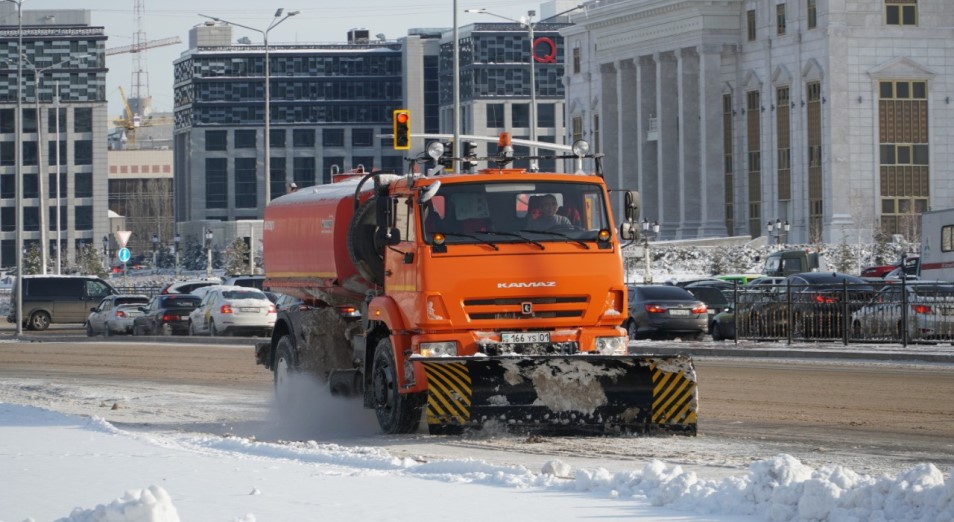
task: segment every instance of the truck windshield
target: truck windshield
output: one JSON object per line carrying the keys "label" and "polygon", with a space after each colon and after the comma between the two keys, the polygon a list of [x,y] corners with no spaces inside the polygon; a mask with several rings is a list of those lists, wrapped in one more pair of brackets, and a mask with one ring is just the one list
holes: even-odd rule
{"label": "truck windshield", "polygon": [[609,228],[609,220],[601,186],[593,183],[516,181],[485,183],[445,183],[434,197],[421,207],[422,225],[425,239],[429,242],[436,232],[444,233],[446,244],[479,243],[514,243],[575,242],[595,241],[599,230]]}

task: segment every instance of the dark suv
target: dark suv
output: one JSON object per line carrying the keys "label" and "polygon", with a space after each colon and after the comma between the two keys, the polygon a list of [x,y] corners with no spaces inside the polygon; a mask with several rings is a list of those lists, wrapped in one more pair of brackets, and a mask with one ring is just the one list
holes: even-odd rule
{"label": "dark suv", "polygon": [[191,294],[161,294],[152,298],[147,306],[141,307],[143,315],[134,319],[133,328],[133,335],[157,335],[188,334],[189,324],[189,314],[201,303],[201,297]]}
{"label": "dark suv", "polygon": [[[22,318],[26,327],[33,330],[46,330],[51,323],[85,323],[91,308],[96,306],[106,297],[117,293],[114,288],[101,278],[94,276],[24,275],[23,284]],[[7,319],[10,323],[16,323],[17,289],[14,285],[11,301],[11,309]]]}

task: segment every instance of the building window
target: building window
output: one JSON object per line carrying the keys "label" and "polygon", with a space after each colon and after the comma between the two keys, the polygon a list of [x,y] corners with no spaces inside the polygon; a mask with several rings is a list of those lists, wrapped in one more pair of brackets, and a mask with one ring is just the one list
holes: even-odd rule
{"label": "building window", "polygon": [[352,130],[352,147],[372,147],[374,143],[373,129],[362,129],[356,128]]}
{"label": "building window", "polygon": [[781,3],[776,5],[776,21],[777,35],[782,36],[786,34],[786,3]]}
{"label": "building window", "polygon": [[596,152],[601,152],[600,133],[600,117],[598,113],[593,115],[593,150]]}
{"label": "building window", "polygon": [[74,143],[74,165],[91,165],[93,162],[93,145],[92,140],[76,140]]}
{"label": "building window", "polygon": [[941,252],[951,252],[954,248],[954,226],[950,225],[945,225],[947,226],[942,226],[941,233]]}
{"label": "building window", "polygon": [[47,123],[47,131],[51,133],[56,133],[58,129],[61,133],[67,129],[66,124],[66,111],[53,108],[48,110]]}
{"label": "building window", "polygon": [[271,166],[270,171],[270,183],[271,187],[270,192],[270,196],[273,198],[283,195],[287,192],[286,177],[286,157],[270,157],[270,162]]}
{"label": "building window", "polygon": [[76,206],[74,210],[74,229],[77,230],[87,231],[93,229],[93,206]]}
{"label": "building window", "polygon": [[749,234],[753,237],[759,237],[764,233],[761,224],[762,219],[761,206],[762,191],[761,176],[761,132],[760,91],[754,90],[746,93],[746,117],[747,131],[746,148],[748,163],[748,191],[749,213]]}
{"label": "building window", "polygon": [[257,158],[235,158],[235,208],[257,208],[257,181],[256,177],[257,169]]}
{"label": "building window", "polygon": [[315,146],[315,129],[293,129],[293,147],[312,148]]}
{"label": "building window", "polygon": [[748,10],[746,14],[747,28],[747,33],[748,41],[755,41],[757,33],[756,32],[756,10]]}
{"label": "building window", "polygon": [[[34,166],[38,165],[38,158],[37,141],[25,141],[23,144],[23,166]],[[91,141],[90,143],[90,151],[91,149]],[[91,157],[89,161],[91,162]]]}
{"label": "building window", "polygon": [[207,209],[223,209],[227,208],[227,201],[228,190],[227,181],[227,158],[206,158],[205,165],[206,169],[205,176],[205,205]]}
{"label": "building window", "polygon": [[544,104],[538,104],[537,109],[537,113],[538,127],[548,128],[552,128],[556,127],[555,112],[555,104],[546,103]]}
{"label": "building window", "polygon": [[486,106],[486,123],[488,128],[505,128],[506,126],[504,118],[504,104],[500,103],[488,103]]}
{"label": "building window", "polygon": [[269,135],[270,139],[270,148],[285,148],[286,144],[286,133],[285,129],[270,129]]}
{"label": "building window", "polygon": [[23,111],[23,133],[35,133],[37,130],[36,110],[32,108],[25,108]]}
{"label": "building window", "polygon": [[0,143],[0,166],[13,166],[16,164],[15,147],[15,141],[5,141]]}
{"label": "building window", "polygon": [[776,107],[777,159],[778,163],[777,167],[778,201],[791,201],[791,142],[790,119],[790,91],[788,86],[776,88]]}
{"label": "building window", "polygon": [[92,117],[92,107],[76,107],[74,110],[74,132],[80,133],[81,132],[92,132],[93,128]]}
{"label": "building window", "polygon": [[516,103],[512,105],[512,127],[517,128],[530,128],[529,104]]}
{"label": "building window", "polygon": [[807,105],[806,109],[807,129],[807,159],[808,189],[809,241],[814,242],[820,242],[823,236],[824,200],[822,150],[821,82],[811,82],[806,85],[806,93]]}
{"label": "building window", "polygon": [[733,164],[734,160],[733,155],[733,125],[732,94],[723,94],[723,145],[724,167],[724,190],[725,220],[726,230],[728,235],[734,235],[734,187]]}
{"label": "building window", "polygon": [[581,70],[581,49],[578,44],[574,47],[572,51],[572,60],[573,74],[579,74]]}
{"label": "building window", "polygon": [[16,126],[15,123],[15,109],[0,109],[0,133],[6,134],[9,133],[15,133]]}
{"label": "building window", "polygon": [[227,150],[227,131],[223,130],[205,130],[205,151],[223,151]]}
{"label": "building window", "polygon": [[257,146],[256,142],[257,132],[255,129],[236,129],[234,132],[234,147],[237,149],[255,149]]}
{"label": "building window", "polygon": [[327,128],[322,131],[322,145],[325,147],[344,147],[344,129],[327,129]]}
{"label": "building window", "polygon": [[78,172],[74,174],[74,198],[85,198],[93,196],[93,177],[91,172]]}
{"label": "building window", "polygon": [[16,230],[16,207],[2,207],[0,210],[0,231],[7,232],[11,232]]}
{"label": "building window", "polygon": [[315,167],[316,165],[314,157],[297,157],[293,159],[293,179],[300,188],[302,188],[315,185]]}
{"label": "building window", "polygon": [[817,13],[816,0],[807,0],[807,23],[808,29],[815,29],[817,26]]}
{"label": "building window", "polygon": [[572,141],[574,142],[583,138],[583,118],[580,116],[574,116],[572,119]]}
{"label": "building window", "polygon": [[882,229],[889,234],[901,234],[911,241],[917,241],[920,236],[920,213],[926,211],[931,194],[929,157],[927,84],[923,81],[881,81],[879,85],[880,184]]}
{"label": "building window", "polygon": [[910,26],[916,26],[918,22],[917,7],[917,0],[885,0],[885,22],[887,25]]}

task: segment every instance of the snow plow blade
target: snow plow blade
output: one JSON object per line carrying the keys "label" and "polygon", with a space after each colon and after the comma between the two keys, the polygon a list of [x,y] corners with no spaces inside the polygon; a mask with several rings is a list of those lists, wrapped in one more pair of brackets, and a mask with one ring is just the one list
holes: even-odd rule
{"label": "snow plow blade", "polygon": [[457,433],[466,428],[479,428],[494,425],[517,431],[548,432],[602,433],[671,431],[695,435],[698,403],[695,371],[690,357],[682,355],[668,356],[632,356],[575,355],[571,356],[527,356],[461,357],[422,360],[428,383],[426,418],[430,432],[436,434]]}

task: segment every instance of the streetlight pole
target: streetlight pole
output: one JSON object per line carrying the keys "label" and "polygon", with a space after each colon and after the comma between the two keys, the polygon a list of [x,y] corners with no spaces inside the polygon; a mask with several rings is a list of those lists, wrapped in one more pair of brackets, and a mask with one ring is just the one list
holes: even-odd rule
{"label": "streetlight pole", "polygon": [[16,333],[18,337],[22,335],[23,317],[22,297],[23,293],[23,205],[22,140],[23,127],[22,120],[23,116],[22,105],[22,73],[23,51],[22,24],[22,9],[24,0],[4,0],[17,5],[18,24],[17,63],[17,94],[16,109],[17,113],[15,118],[17,127],[16,132],[16,150],[15,154],[16,160],[16,242],[17,285],[16,296]]}
{"label": "streetlight pole", "polygon": [[[534,33],[536,25],[543,22],[583,8],[583,3],[536,22],[532,22],[532,18],[537,15],[535,10],[528,10],[527,17],[517,20],[491,12],[483,8],[465,10],[469,13],[484,14],[517,23],[526,27],[528,32],[530,56],[529,63],[530,81],[529,140],[535,143],[538,120],[536,116],[537,112],[536,93],[537,89],[535,75],[535,64],[537,60],[536,51],[534,47],[535,38]],[[536,158],[537,150],[536,145],[531,145],[530,150],[531,161],[530,170],[535,171],[539,169]]]}
{"label": "streetlight pole", "polygon": [[175,274],[178,275],[179,273],[179,253],[181,238],[177,232],[174,237],[175,259]]}
{"label": "streetlight pole", "polygon": [[263,208],[269,204],[271,197],[270,154],[270,65],[268,35],[271,30],[287,19],[301,12],[297,10],[284,13],[284,8],[278,8],[271,23],[264,30],[251,27],[219,18],[201,14],[199,16],[230,25],[244,28],[261,34],[263,38],[264,52],[264,146],[264,203]]}
{"label": "streetlight pole", "polygon": [[207,245],[207,277],[211,279],[212,271],[212,242],[214,237],[213,233],[211,229],[207,229],[206,232],[205,237]]}
{"label": "streetlight pole", "polygon": [[60,155],[60,107],[59,82],[55,82],[55,96],[54,100],[56,124],[55,122],[56,146],[56,152],[55,156],[56,168],[55,170],[56,174],[56,237],[57,250],[56,269],[56,275],[61,275],[61,260],[62,256],[61,251],[62,246],[61,239],[61,225],[60,204],[62,196],[60,182],[60,164],[61,160]]}

